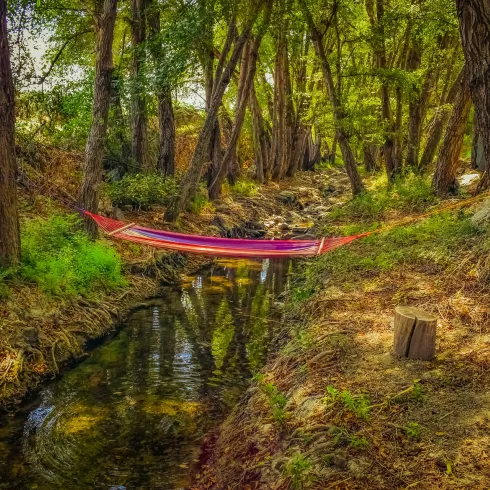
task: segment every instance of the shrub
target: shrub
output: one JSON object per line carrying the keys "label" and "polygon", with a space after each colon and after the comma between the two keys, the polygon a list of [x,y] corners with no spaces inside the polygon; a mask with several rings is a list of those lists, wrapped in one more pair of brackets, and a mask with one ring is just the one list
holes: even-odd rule
{"label": "shrub", "polygon": [[247,180],[240,180],[237,182],[231,188],[233,195],[248,197],[255,197],[258,193],[258,185],[254,182]]}
{"label": "shrub", "polygon": [[31,220],[23,227],[22,238],[22,256],[19,271],[21,278],[36,283],[42,291],[51,295],[61,296],[88,295],[102,289],[108,290],[124,285],[125,281],[121,273],[121,261],[115,251],[105,244],[98,242],[91,242],[85,234],[80,231],[80,219],[75,215],[56,215],[46,220],[39,218]]}
{"label": "shrub", "polygon": [[388,211],[393,210],[398,210],[408,212],[422,211],[428,206],[437,203],[438,199],[432,191],[430,181],[425,177],[409,174],[403,178],[397,179],[393,185],[389,186],[382,180],[377,183],[374,188],[363,193],[357,196],[343,206],[333,210],[330,214],[330,218],[334,219],[345,218],[354,218],[369,221],[375,221],[384,218]]}
{"label": "shrub", "polygon": [[141,208],[145,208],[154,205],[167,205],[170,201],[177,193],[177,183],[175,179],[170,177],[164,177],[158,174],[133,174],[124,176],[121,180],[107,184],[106,191],[114,205],[129,204]]}

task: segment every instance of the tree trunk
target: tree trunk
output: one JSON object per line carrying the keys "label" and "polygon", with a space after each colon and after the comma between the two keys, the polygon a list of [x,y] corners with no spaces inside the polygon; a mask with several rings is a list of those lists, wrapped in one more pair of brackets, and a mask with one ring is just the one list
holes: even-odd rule
{"label": "tree trunk", "polygon": [[[159,80],[156,87],[158,112],[159,134],[159,148],[158,153],[157,168],[160,173],[165,176],[173,176],[175,172],[175,124],[172,100],[172,96],[168,80]],[[150,0],[147,0],[147,6],[146,10],[150,36],[149,45],[152,56],[156,64],[162,63],[163,57],[161,41],[158,38],[160,34],[161,27],[159,6]]]}
{"label": "tree trunk", "polygon": [[[106,140],[108,116],[111,94],[111,88],[113,69],[112,47],[117,7],[117,0],[103,0],[102,10],[98,9],[94,14],[96,37],[96,56],[92,116],[92,122],[85,150],[85,163],[84,176],[79,199],[81,207],[91,212],[96,213],[98,209],[99,189],[102,179],[104,148]],[[97,234],[97,226],[93,220],[86,218],[86,229],[90,237],[95,238]]]}
{"label": "tree trunk", "polygon": [[[423,173],[429,167],[433,160],[435,155],[445,127],[452,111],[448,107],[443,106],[438,108],[429,126],[427,140],[425,148],[419,163],[419,173]],[[453,104],[456,97],[460,90],[463,71],[461,71],[446,97],[443,101],[444,104]]]}
{"label": "tree trunk", "polygon": [[131,76],[132,80],[131,107],[132,139],[132,162],[135,167],[134,170],[139,171],[148,168],[148,156],[147,123],[145,89],[143,85],[144,45],[146,36],[145,21],[145,0],[132,0],[132,20],[131,24],[132,46]]}
{"label": "tree trunk", "polygon": [[373,143],[363,143],[363,159],[364,167],[367,172],[374,172],[379,169],[378,164],[378,157],[379,149],[377,145]]}
{"label": "tree trunk", "polygon": [[400,306],[395,309],[394,330],[394,351],[398,356],[429,361],[433,359],[435,355],[436,343],[436,335],[437,317],[418,308],[404,306]]}
{"label": "tree trunk", "polygon": [[483,148],[483,142],[479,131],[478,124],[478,120],[475,113],[474,115],[473,122],[472,149],[471,152],[471,167],[476,170],[482,167],[482,153],[481,149]]}
{"label": "tree trunk", "polygon": [[460,86],[460,90],[456,98],[451,116],[445,133],[443,142],[439,151],[438,160],[432,182],[432,186],[437,193],[442,195],[455,191],[457,186],[456,175],[464,138],[464,133],[468,119],[471,107],[471,100],[466,71]]}
{"label": "tree trunk", "polygon": [[175,124],[171,93],[169,92],[161,92],[157,94],[158,104],[159,136],[159,149],[157,165],[157,169],[165,176],[173,176],[175,172]]}
{"label": "tree trunk", "polygon": [[257,99],[254,83],[253,82],[249,101],[252,118],[254,149],[256,171],[255,175],[256,179],[259,183],[263,183],[266,178],[266,171],[269,160],[270,144],[270,136],[266,128],[261,108]]}
{"label": "tree trunk", "polygon": [[277,46],[274,77],[274,114],[272,132],[271,162],[269,164],[272,169],[272,179],[279,180],[283,178],[285,174],[285,154],[287,142],[286,131],[286,73],[287,43],[285,30],[281,28],[279,33]]}
{"label": "tree trunk", "polygon": [[7,0],[0,0],[0,269],[18,265],[20,258],[20,234],[17,201],[16,177],[17,171],[14,126],[15,122],[14,89],[11,68],[7,26]]}
{"label": "tree trunk", "polygon": [[167,221],[172,222],[176,221],[179,215],[193,196],[194,196],[201,178],[206,160],[205,156],[209,149],[209,145],[213,131],[216,125],[219,108],[221,105],[224,93],[230,81],[236,66],[240,58],[241,52],[245,43],[249,37],[253,26],[264,4],[263,2],[259,2],[244,27],[242,33],[234,43],[233,51],[226,65],[221,68],[218,63],[217,73],[221,73],[219,77],[215,77],[211,102],[206,117],[203,127],[199,135],[195,150],[188,170],[180,185],[178,197],[171,202],[165,213],[164,218]]}
{"label": "tree trunk", "polygon": [[458,17],[460,22],[460,32],[469,80],[468,80],[471,96],[474,106],[479,130],[483,143],[483,152],[486,176],[486,185],[490,180],[490,50],[490,0],[456,0]]}
{"label": "tree trunk", "polygon": [[[422,120],[423,102],[422,98],[424,93],[429,90],[430,85],[424,83],[422,89],[419,89],[417,85],[413,83],[409,105],[408,139],[407,146],[407,152],[406,163],[409,168],[417,168],[418,166],[420,143],[420,135]],[[410,71],[415,71],[420,68],[422,56],[420,44],[416,43],[410,51],[407,67]],[[428,73],[426,83],[430,75]]]}
{"label": "tree trunk", "polygon": [[320,33],[314,23],[313,18],[309,10],[305,0],[299,0],[310,30],[312,39],[316,53],[321,63],[322,73],[334,115],[334,122],[336,129],[336,137],[341,150],[346,170],[350,181],[352,192],[354,196],[360,193],[364,190],[364,186],[360,177],[354,157],[348,140],[348,136],[342,124],[344,117],[343,111],[336,90],[330,65]]}

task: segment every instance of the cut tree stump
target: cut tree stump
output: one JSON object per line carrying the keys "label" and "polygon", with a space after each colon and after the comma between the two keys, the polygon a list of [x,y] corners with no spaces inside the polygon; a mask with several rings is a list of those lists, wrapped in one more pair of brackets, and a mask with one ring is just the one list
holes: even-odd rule
{"label": "cut tree stump", "polygon": [[431,360],[435,357],[436,332],[437,318],[433,315],[418,308],[406,306],[400,306],[395,309],[394,330],[394,350],[397,355],[414,359]]}

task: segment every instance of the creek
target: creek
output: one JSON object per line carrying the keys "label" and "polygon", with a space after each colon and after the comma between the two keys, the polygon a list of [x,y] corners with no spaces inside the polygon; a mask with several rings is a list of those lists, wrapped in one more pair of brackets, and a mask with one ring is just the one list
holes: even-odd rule
{"label": "creek", "polygon": [[205,436],[215,429],[238,401],[253,376],[263,365],[280,323],[280,316],[274,304],[287,285],[287,274],[290,263],[286,261],[250,261],[217,260],[213,267],[200,274],[185,278],[180,287],[165,287],[160,297],[150,301],[134,312],[114,336],[95,348],[86,359],[41,389],[36,399],[23,407],[0,428],[0,489],[82,490],[119,488],[134,489],[179,489],[188,487],[191,473],[198,463],[201,445]]}

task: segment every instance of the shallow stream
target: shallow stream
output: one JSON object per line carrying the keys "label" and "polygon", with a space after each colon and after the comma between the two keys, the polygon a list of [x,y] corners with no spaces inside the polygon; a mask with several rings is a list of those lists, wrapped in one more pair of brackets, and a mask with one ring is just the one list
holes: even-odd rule
{"label": "shallow stream", "polygon": [[161,296],[133,313],[117,334],[92,351],[89,357],[41,390],[38,397],[0,428],[0,489],[84,490],[117,488],[138,489],[186,489],[192,469],[196,465],[204,436],[215,428],[237,402],[255,372],[263,365],[279,319],[274,312],[274,302],[285,287],[288,261],[265,261],[221,260],[205,273],[186,278],[181,287],[166,288]]}

